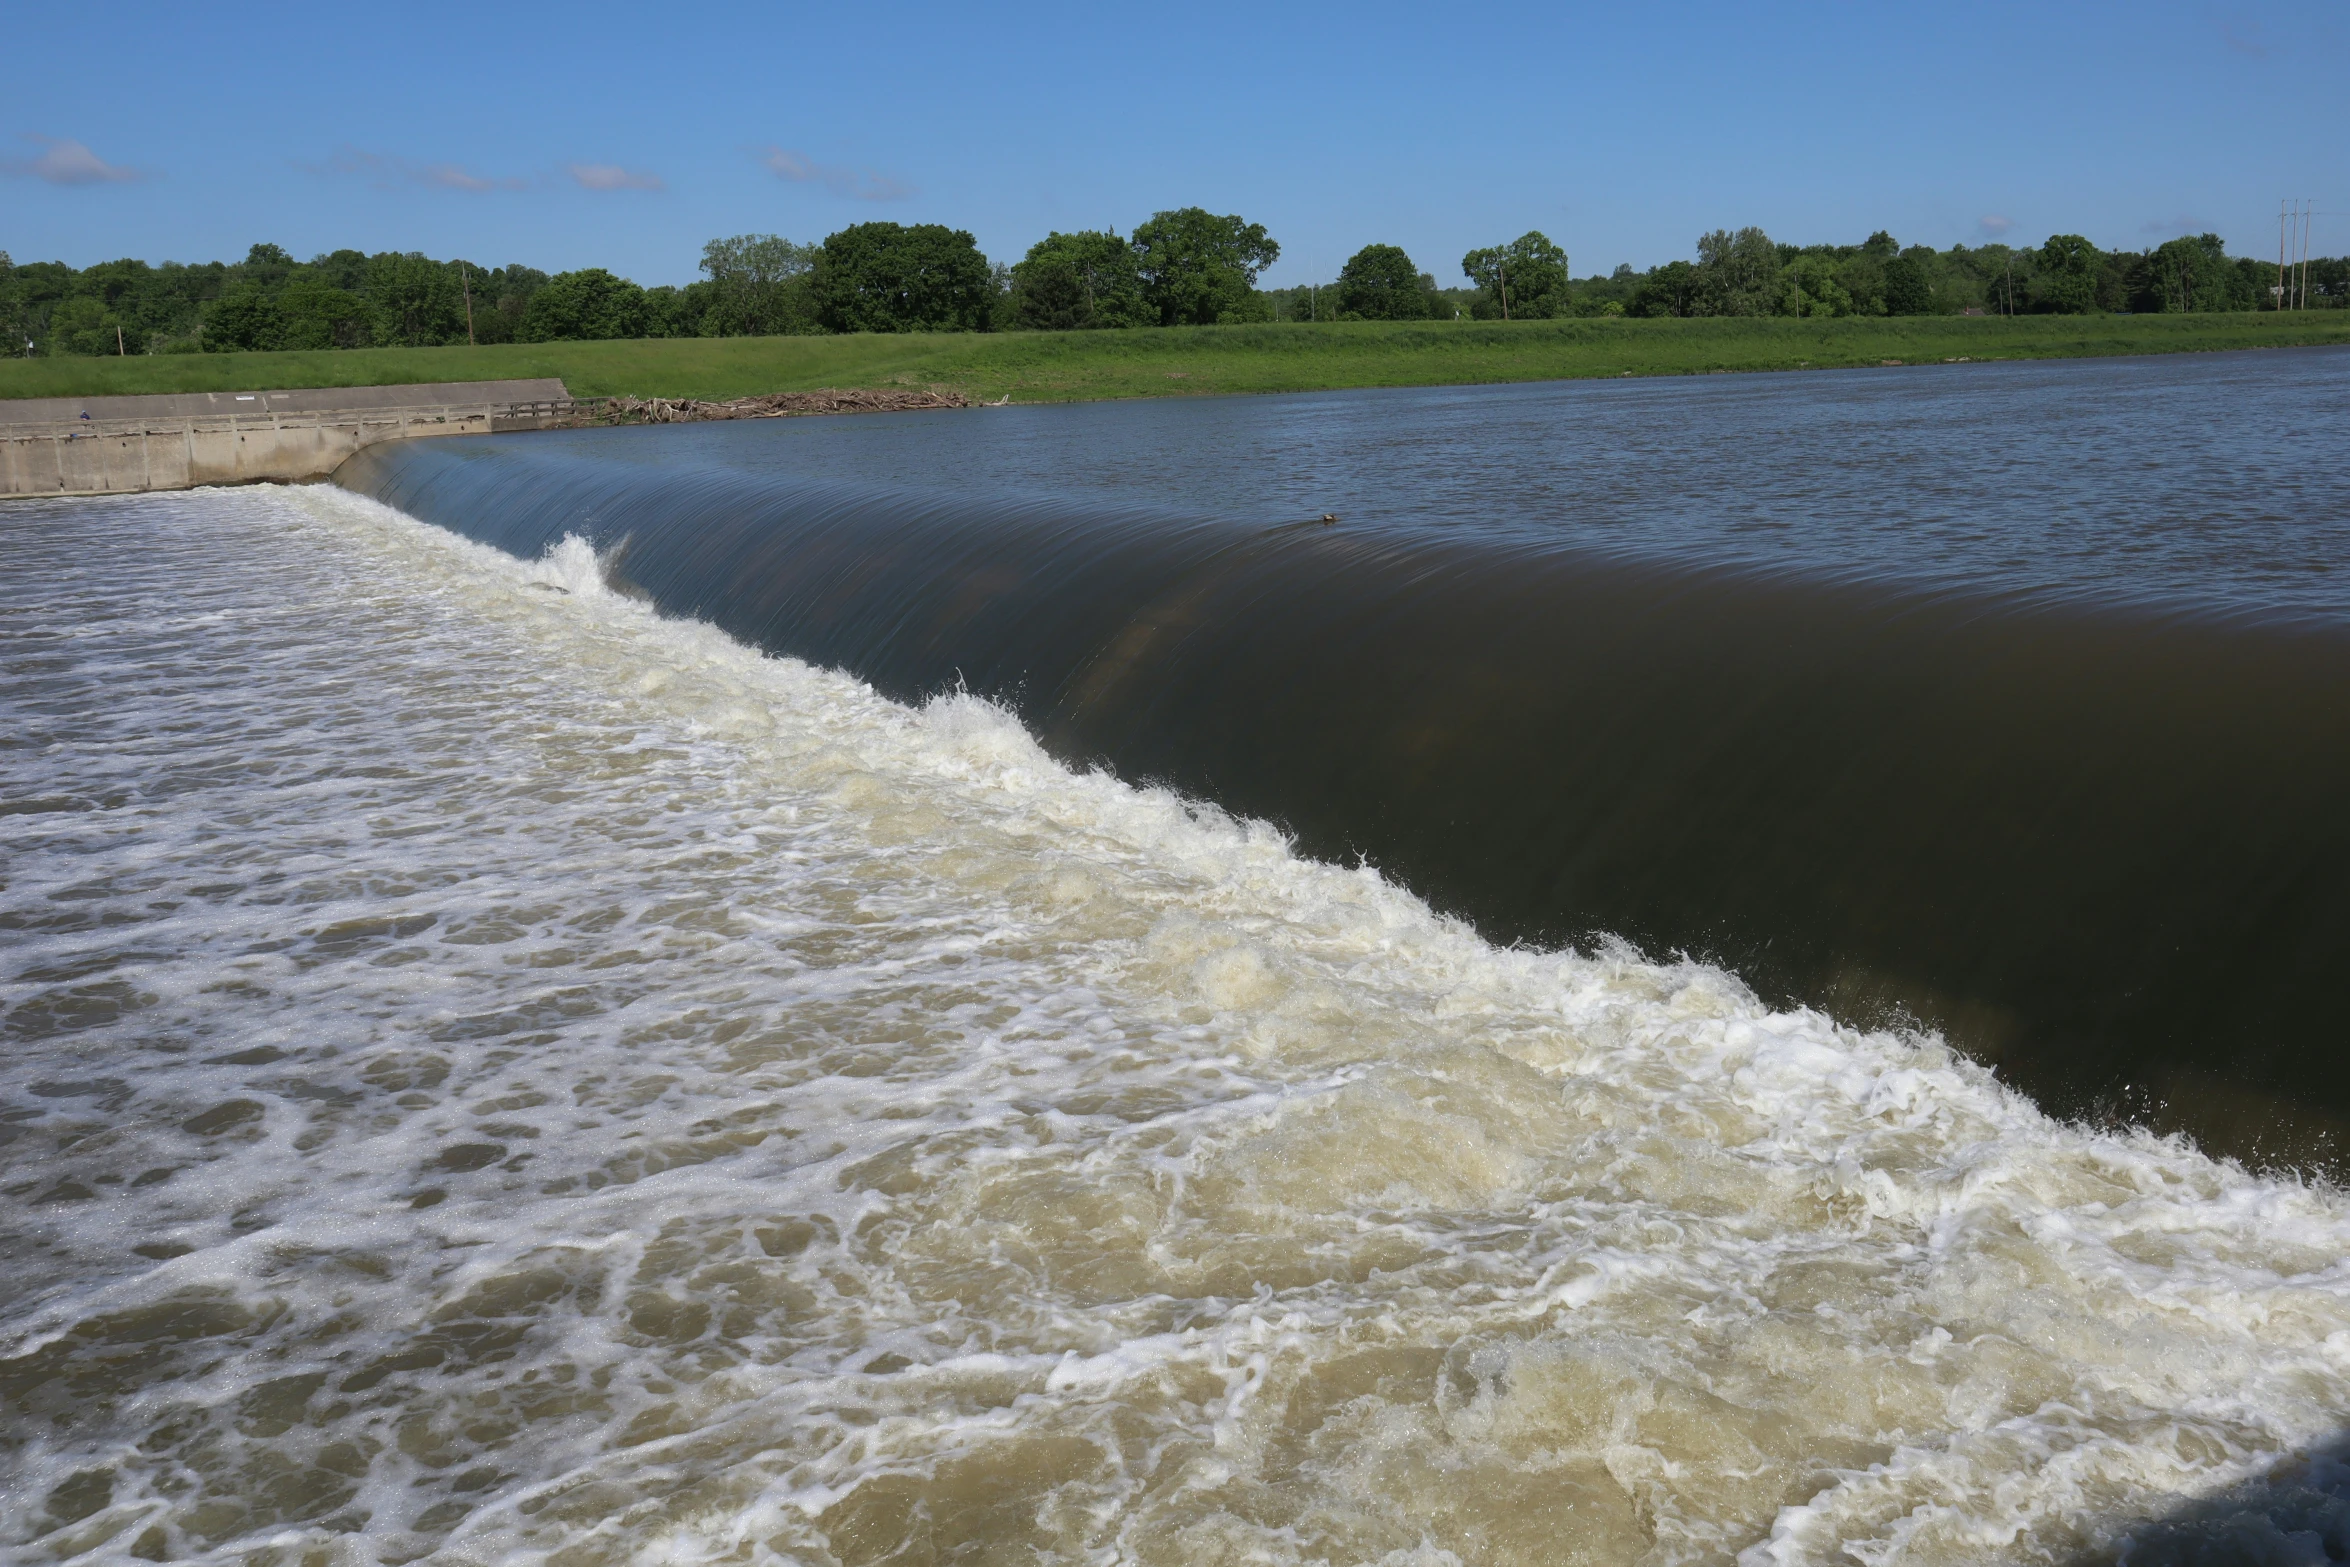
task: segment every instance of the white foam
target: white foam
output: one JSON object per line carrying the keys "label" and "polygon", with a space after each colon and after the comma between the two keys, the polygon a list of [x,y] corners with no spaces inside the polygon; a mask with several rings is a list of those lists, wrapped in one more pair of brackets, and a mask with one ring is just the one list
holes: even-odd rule
{"label": "white foam", "polygon": [[[2350,1406],[2350,1208],[2332,1191],[2253,1177],[2168,1141],[2061,1127],[1938,1044],[1765,1009],[1731,976],[1696,965],[1492,948],[1367,871],[1300,862],[1271,828],[1055,763],[1004,713],[964,695],[912,709],[608,593],[584,544],[523,564],[336,491],[222,492],[11,511],[9,577],[6,797],[79,803],[7,818],[5,1029],[6,1371],[19,1388],[0,1542],[29,1561],[161,1551],[191,1560],[797,1560],[950,1555],[962,1543],[1065,1560],[1922,1562],[2060,1558],[2336,1434]],[[2274,1560],[2323,1534],[2299,1502]]]}

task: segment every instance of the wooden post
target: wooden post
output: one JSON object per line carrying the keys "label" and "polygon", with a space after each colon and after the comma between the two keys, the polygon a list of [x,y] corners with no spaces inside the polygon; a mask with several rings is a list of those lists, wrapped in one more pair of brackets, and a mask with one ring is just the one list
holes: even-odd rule
{"label": "wooden post", "polygon": [[118,344],[118,357],[127,357],[127,350],[125,346],[122,330],[118,322],[117,330]]}
{"label": "wooden post", "polygon": [[476,346],[472,308],[470,300],[469,273],[469,266],[461,261],[461,283],[463,290],[465,303],[469,346]]}

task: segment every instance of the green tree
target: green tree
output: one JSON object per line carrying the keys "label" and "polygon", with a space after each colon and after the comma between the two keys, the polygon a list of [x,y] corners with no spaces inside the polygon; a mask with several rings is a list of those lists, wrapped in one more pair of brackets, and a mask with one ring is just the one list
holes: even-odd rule
{"label": "green tree", "polygon": [[706,278],[681,288],[665,285],[648,288],[645,292],[646,315],[645,336],[655,338],[684,338],[720,335],[710,325],[712,307],[716,297],[715,286]]}
{"label": "green tree", "polygon": [[1482,317],[1508,320],[1541,319],[1567,315],[1570,301],[1569,260],[1566,252],[1538,231],[1532,231],[1505,245],[1474,250],[1463,256],[1462,271],[1484,295],[1472,312]]}
{"label": "green tree", "polygon": [[795,243],[773,234],[747,234],[707,242],[700,265],[710,285],[696,312],[700,336],[764,336],[815,331],[817,307],[809,285],[820,247]]}
{"label": "green tree", "polygon": [[510,264],[492,272],[480,295],[494,299],[493,307],[485,314],[477,304],[475,321],[477,341],[484,343],[521,341],[523,324],[530,301],[550,280],[548,273],[520,265]]}
{"label": "green tree", "polygon": [[2223,244],[2215,233],[2175,239],[2155,248],[2147,257],[2147,279],[2154,309],[2166,312],[2214,311],[2250,307],[2250,300],[2238,300],[2240,285],[2226,257]]}
{"label": "green tree", "polygon": [[357,348],[371,343],[371,314],[366,301],[354,292],[339,288],[306,267],[290,278],[276,296],[275,307],[278,329],[276,346],[289,349]]}
{"label": "green tree", "polygon": [[359,250],[346,248],[314,256],[304,269],[308,275],[330,287],[356,294],[365,292],[368,279],[369,257]]}
{"label": "green tree", "polygon": [[852,226],[827,237],[814,266],[813,287],[822,325],[835,332],[976,331],[989,327],[993,292],[990,268],[968,232],[933,224],[905,226],[892,222],[871,222]]}
{"label": "green tree", "polygon": [[1626,314],[1636,317],[1687,317],[1698,313],[1701,280],[1697,269],[1691,262],[1676,260],[1651,269],[1643,278],[1625,305]]}
{"label": "green tree", "polygon": [[49,320],[49,351],[55,355],[112,356],[132,345],[125,323],[94,294],[77,294],[57,304]]}
{"label": "green tree", "polygon": [[1736,231],[1714,230],[1698,240],[1696,314],[1719,316],[1748,316],[1769,314],[1782,297],[1777,278],[1780,266],[1778,250],[1761,228],[1750,226]]}
{"label": "green tree", "polygon": [[1857,254],[1846,255],[1832,262],[1834,281],[1849,298],[1849,315],[1880,316],[1890,313],[1886,302],[1887,280],[1886,269],[1892,259],[1896,259],[1864,245]]}
{"label": "green tree", "polygon": [[1136,229],[1132,241],[1145,302],[1163,325],[1206,324],[1230,320],[1271,319],[1270,303],[1257,297],[1255,279],[1279,257],[1279,247],[1261,224],[1249,223],[1237,215],[1214,216],[1198,206],[1156,213]]}
{"label": "green tree", "polygon": [[373,341],[386,346],[430,346],[466,341],[462,287],[452,269],[417,252],[379,254],[369,259],[364,291],[371,310]]}
{"label": "green tree", "polygon": [[1026,330],[1058,330],[1130,327],[1151,324],[1158,316],[1144,298],[1137,254],[1132,246],[1114,231],[1053,232],[1030,248],[1024,259],[1010,269],[1007,310],[1012,324]]}
{"label": "green tree", "polygon": [[12,357],[30,352],[32,346],[29,313],[26,309],[23,290],[13,261],[6,250],[0,250],[0,357]]}
{"label": "green tree", "polygon": [[1920,316],[1935,313],[1935,295],[1932,278],[1925,262],[1905,253],[1884,262],[1884,306],[1887,314],[1898,316]]}
{"label": "green tree", "polygon": [[1778,270],[1778,278],[1781,291],[1776,313],[1801,317],[1833,317],[1854,314],[1853,298],[1839,279],[1839,269],[1836,263],[1817,253],[1805,252]]}
{"label": "green tree", "polygon": [[519,336],[524,341],[601,340],[636,338],[646,335],[647,311],[644,289],[599,267],[557,274],[533,294],[525,311]]}
{"label": "green tree", "polygon": [[280,346],[282,326],[275,300],[257,284],[241,283],[216,298],[205,311],[202,324],[202,344],[207,352],[271,350]]}
{"label": "green tree", "polygon": [[2030,280],[2029,297],[2032,310],[2045,313],[2088,314],[2098,309],[2098,287],[2106,258],[2089,240],[2077,235],[2052,235],[2038,251]]}
{"label": "green tree", "polygon": [[283,248],[274,244],[257,243],[249,247],[248,255],[238,268],[243,281],[254,284],[273,294],[287,279],[297,264]]}
{"label": "green tree", "polygon": [[1430,318],[1434,309],[1433,279],[1424,277],[1401,247],[1375,243],[1357,252],[1341,269],[1335,289],[1340,316],[1368,320],[1409,320]]}

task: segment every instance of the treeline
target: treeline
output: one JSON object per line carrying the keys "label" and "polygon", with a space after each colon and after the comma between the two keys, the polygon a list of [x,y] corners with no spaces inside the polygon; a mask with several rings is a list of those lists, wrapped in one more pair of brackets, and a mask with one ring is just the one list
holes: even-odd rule
{"label": "treeline", "polygon": [[2277,262],[2228,255],[2218,234],[2181,237],[2143,251],[2105,251],[2078,235],[2054,235],[2038,247],[1903,247],[1881,230],[1860,245],[1797,247],[1773,243],[1760,228],[1713,232],[1699,239],[1695,262],[1675,261],[1636,275],[1628,267],[1578,289],[1575,314],[1608,313],[1612,307],[1633,316],[2042,314],[2224,312],[2276,308],[2341,308],[2350,304],[2350,262],[2337,258],[2310,261],[2307,268],[2288,267],[2281,297]]}
{"label": "treeline", "polygon": [[1537,231],[1462,257],[1463,286],[1442,287],[1398,246],[1373,244],[1354,254],[1332,282],[1265,291],[1256,285],[1281,250],[1262,225],[1189,207],[1156,214],[1133,231],[1052,232],[1012,265],[990,263],[967,232],[932,224],[860,223],[812,244],[759,234],[710,241],[694,284],[645,288],[599,267],[560,273],[403,253],[329,252],[304,263],[265,243],[236,263],[107,262],[77,271],[58,262],[15,264],[0,251],[0,343],[24,355],[158,353],[879,331],[1085,330],[1241,322],[1780,315],[1807,316],[2219,311],[2350,306],[2350,262],[2333,257],[2288,270],[2282,297],[2275,262],[2227,255],[2218,235],[2179,238],[2141,252],[2104,251],[2079,236],[2055,235],[2039,246],[1904,247],[1882,231],[1858,245],[1781,246],[1755,227],[1703,235],[1694,259],[1573,279],[1566,251]]}

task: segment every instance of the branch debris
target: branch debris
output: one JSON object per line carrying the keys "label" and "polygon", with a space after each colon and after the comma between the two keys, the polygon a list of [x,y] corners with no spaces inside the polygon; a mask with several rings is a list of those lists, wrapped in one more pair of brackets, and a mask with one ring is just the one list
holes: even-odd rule
{"label": "branch debris", "polygon": [[934,389],[824,389],[738,398],[722,402],[618,396],[606,400],[596,423],[677,423],[843,413],[910,411],[968,407],[968,399],[951,390]]}

